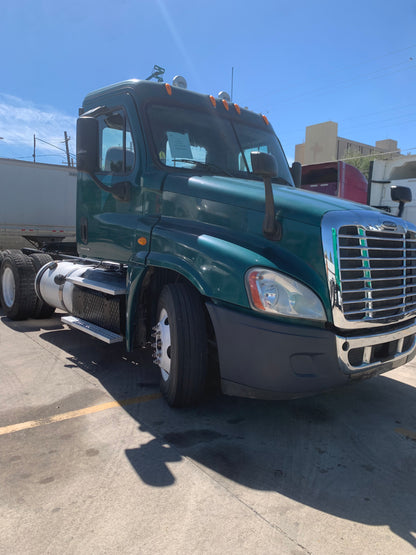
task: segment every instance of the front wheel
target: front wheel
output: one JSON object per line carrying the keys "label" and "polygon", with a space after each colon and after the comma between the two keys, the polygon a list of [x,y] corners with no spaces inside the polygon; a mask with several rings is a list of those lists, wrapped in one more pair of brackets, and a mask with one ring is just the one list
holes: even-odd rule
{"label": "front wheel", "polygon": [[204,310],[200,295],[188,285],[183,283],[168,284],[163,288],[159,299],[157,313],[157,323],[154,329],[154,362],[160,369],[161,374],[160,383],[161,390],[169,405],[177,407],[196,404],[202,396],[205,388],[207,369],[207,334]]}

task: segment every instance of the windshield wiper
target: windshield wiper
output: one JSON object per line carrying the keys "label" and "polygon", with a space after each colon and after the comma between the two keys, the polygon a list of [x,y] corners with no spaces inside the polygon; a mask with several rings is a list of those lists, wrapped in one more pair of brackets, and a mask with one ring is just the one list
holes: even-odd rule
{"label": "windshield wiper", "polygon": [[176,162],[189,163],[194,165],[195,167],[207,170],[213,171],[217,171],[230,177],[234,176],[229,172],[217,165],[213,163],[209,162],[204,162],[192,159],[184,158],[176,158],[171,161]]}

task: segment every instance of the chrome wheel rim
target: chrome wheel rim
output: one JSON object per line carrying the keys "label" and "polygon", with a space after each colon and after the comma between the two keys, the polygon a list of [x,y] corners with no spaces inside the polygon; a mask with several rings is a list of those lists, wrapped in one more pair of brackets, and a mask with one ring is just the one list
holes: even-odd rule
{"label": "chrome wheel rim", "polygon": [[8,267],[6,267],[3,272],[2,281],[2,293],[4,302],[9,309],[13,306],[15,299],[16,287],[14,277],[12,270]]}
{"label": "chrome wheel rim", "polygon": [[169,377],[171,368],[171,338],[170,329],[167,311],[163,308],[160,313],[159,317],[159,321],[155,327],[153,328],[155,341],[153,345],[154,351],[154,362],[159,366],[163,380],[167,381]]}

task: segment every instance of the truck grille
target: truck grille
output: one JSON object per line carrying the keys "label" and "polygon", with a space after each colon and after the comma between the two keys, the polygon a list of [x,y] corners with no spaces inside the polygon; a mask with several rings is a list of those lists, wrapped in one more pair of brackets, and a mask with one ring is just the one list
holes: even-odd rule
{"label": "truck grille", "polygon": [[345,319],[351,322],[367,321],[378,322],[393,322],[409,316],[416,312],[416,232],[403,229],[399,231],[379,228],[371,229],[358,225],[345,225],[338,229],[338,244],[339,276],[341,288],[341,308]]}

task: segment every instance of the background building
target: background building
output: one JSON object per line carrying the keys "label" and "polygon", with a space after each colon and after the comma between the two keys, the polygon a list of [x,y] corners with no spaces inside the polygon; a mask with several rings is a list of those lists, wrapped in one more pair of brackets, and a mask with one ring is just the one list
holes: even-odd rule
{"label": "background building", "polygon": [[332,161],[341,160],[352,151],[363,156],[385,152],[401,154],[397,146],[397,141],[390,139],[376,141],[375,146],[362,143],[349,139],[338,137],[338,123],[329,121],[306,127],[305,138],[305,142],[295,146],[295,160],[304,165],[314,164]]}

